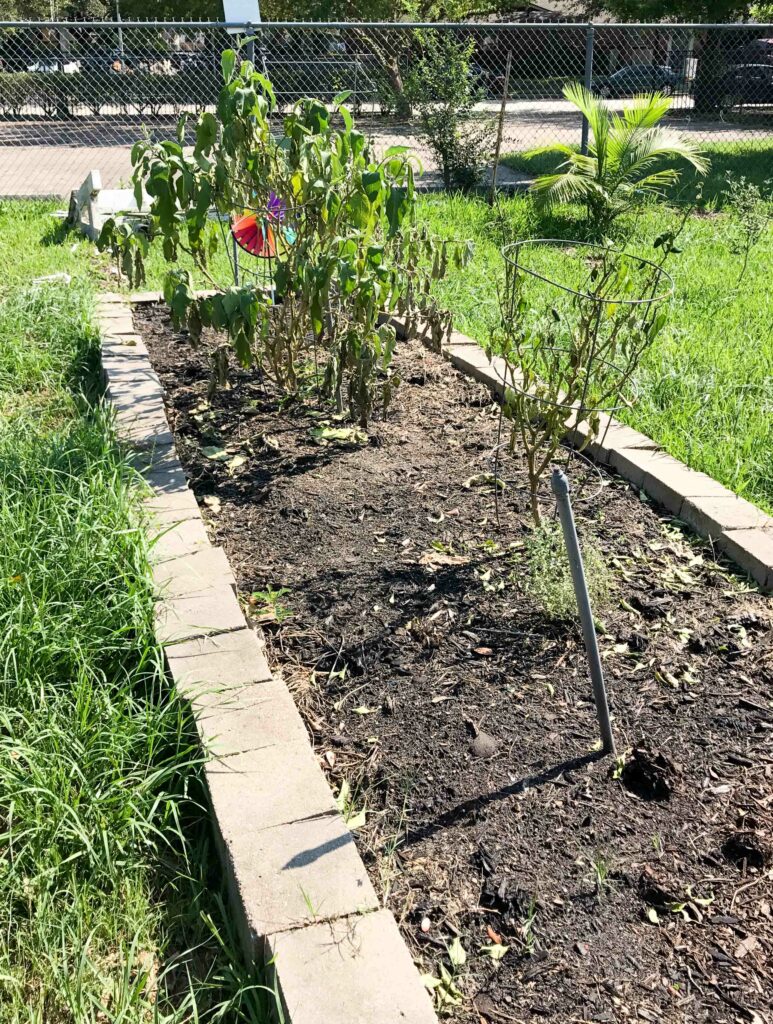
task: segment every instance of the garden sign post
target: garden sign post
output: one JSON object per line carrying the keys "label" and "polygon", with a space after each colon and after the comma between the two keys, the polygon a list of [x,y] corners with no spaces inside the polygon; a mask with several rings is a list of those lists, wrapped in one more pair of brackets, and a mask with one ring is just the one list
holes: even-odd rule
{"label": "garden sign post", "polygon": [[574,586],[588,660],[594,696],[604,753],[616,754],[603,675],[592,612],[584,571],[582,557],[569,495],[570,487],[568,477],[557,467],[552,471],[551,486],[556,498]]}

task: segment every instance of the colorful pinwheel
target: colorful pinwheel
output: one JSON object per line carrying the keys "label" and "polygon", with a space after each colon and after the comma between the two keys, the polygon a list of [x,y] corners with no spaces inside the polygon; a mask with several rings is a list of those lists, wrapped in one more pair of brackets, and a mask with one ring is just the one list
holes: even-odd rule
{"label": "colorful pinwheel", "polygon": [[296,237],[295,231],[290,227],[283,224],[286,217],[286,203],[271,190],[264,216],[253,210],[246,210],[244,214],[232,222],[231,232],[238,245],[245,251],[260,258],[273,258],[277,256],[277,242],[292,245]]}

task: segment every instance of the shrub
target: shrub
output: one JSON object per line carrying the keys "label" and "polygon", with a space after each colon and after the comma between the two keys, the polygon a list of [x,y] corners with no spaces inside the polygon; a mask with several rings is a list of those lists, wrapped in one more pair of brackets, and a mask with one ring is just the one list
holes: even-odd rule
{"label": "shrub", "polygon": [[18,117],[22,114],[24,108],[33,104],[34,88],[33,76],[28,73],[18,73],[0,72],[0,110]]}
{"label": "shrub", "polygon": [[82,108],[97,116],[107,107],[116,107],[124,111],[132,108],[141,114],[146,113],[157,116],[163,106],[202,108],[216,103],[219,89],[214,77],[197,71],[182,71],[176,75],[141,72],[116,72],[109,69],[91,69],[71,74],[55,73],[0,72],[0,112],[17,117],[30,108],[41,108],[46,116],[67,116]]}
{"label": "shrub", "polygon": [[725,191],[725,195],[729,210],[731,229],[731,250],[743,259],[736,283],[738,287],[746,272],[750,254],[761,240],[771,219],[770,212],[761,187],[742,176],[736,179],[731,179]]}
{"label": "shrub", "polygon": [[459,43],[447,34],[429,31],[426,35],[423,55],[412,74],[407,92],[418,111],[421,133],[440,164],[445,188],[456,186],[466,189],[476,186],[482,166],[489,155],[488,145],[492,134],[491,125],[480,121],[475,114],[475,104],[485,96],[477,83],[472,63],[475,42]]}
{"label": "shrub", "polygon": [[[166,276],[165,295],[177,322],[186,326],[195,342],[205,326],[224,332],[228,340],[214,353],[213,384],[224,380],[231,352],[244,367],[258,363],[284,390],[297,390],[299,364],[313,360],[326,394],[365,426],[376,399],[386,406],[399,379],[389,370],[396,337],[392,326],[380,322],[382,311],[396,310],[410,317],[420,309],[434,326],[444,320],[430,297],[430,280],[444,275],[451,261],[461,267],[467,256],[467,246],[435,241],[417,225],[413,166],[403,147],[393,148],[378,162],[339,95],[330,106],[315,99],[300,100],[287,115],[278,134],[272,117],[277,105],[272,84],[247,61],[237,67],[235,52],[223,52],[223,84],[215,114],[203,113],[198,120],[194,153],[184,151],[185,117],[178,123],[178,141],[138,142],[132,152],[136,195],[140,206],[143,190],[152,198],[149,213],[142,219],[107,221],[99,245],[111,249],[130,278],[142,280],[144,256],[153,240],[160,239],[166,260],[175,262],[180,252],[186,253],[218,289],[214,296],[198,297],[188,271],[173,268]],[[245,209],[253,211],[268,259],[255,262],[257,278],[222,289],[208,272],[209,257],[221,246],[232,252],[223,222],[242,215]]]}

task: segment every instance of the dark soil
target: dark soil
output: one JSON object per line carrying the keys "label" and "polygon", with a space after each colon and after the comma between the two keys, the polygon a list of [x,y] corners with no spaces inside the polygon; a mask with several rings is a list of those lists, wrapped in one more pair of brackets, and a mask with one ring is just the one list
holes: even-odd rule
{"label": "dark soil", "polygon": [[[576,508],[581,536],[599,543],[614,581],[600,641],[622,761],[598,757],[596,726],[581,637],[575,622],[549,620],[529,591],[526,553],[531,531],[519,465],[504,463],[498,527],[492,489],[469,478],[491,472],[498,417],[488,393],[416,343],[402,343],[396,356],[403,380],[387,419],[374,421],[365,444],[317,443],[310,433],[328,413],[314,401],[285,403],[256,372],[242,372],[206,406],[207,355],[173,332],[165,311],[144,306],[134,312],[167,392],[169,416],[182,460],[217,543],[226,547],[245,603],[266,631],[270,655],[293,690],[332,786],[348,780],[355,812],[366,808],[366,823],[356,831],[361,854],[423,971],[440,979],[440,965],[451,971],[449,948],[458,936],[467,958],[454,974],[462,999],[449,1008],[455,1021],[471,1024],[523,1021],[766,1021],[773,990],[772,842],[773,794],[773,602],[755,592],[619,479],[606,476],[598,496]],[[204,447],[243,457],[232,464],[205,455]]]}

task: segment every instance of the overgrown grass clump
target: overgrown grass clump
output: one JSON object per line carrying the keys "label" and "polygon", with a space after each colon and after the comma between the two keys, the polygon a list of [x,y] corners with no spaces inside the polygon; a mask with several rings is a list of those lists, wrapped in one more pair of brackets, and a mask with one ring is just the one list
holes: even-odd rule
{"label": "overgrown grass clump", "polygon": [[[203,802],[202,761],[190,713],[166,680],[152,630],[152,595],[145,542],[137,524],[135,478],[115,445],[108,414],[96,400],[97,339],[90,325],[90,268],[60,245],[59,262],[75,275],[72,282],[9,284],[0,296],[0,1022],[101,1023],[112,1021],[266,1021],[268,995],[239,959],[223,902],[224,889]],[[10,226],[7,207],[0,214],[0,257],[13,236],[27,246],[26,262],[47,228],[45,209]],[[47,251],[41,261],[48,273],[58,268]]]}
{"label": "overgrown grass clump", "polygon": [[[522,583],[535,601],[551,619],[561,620],[574,618],[578,613],[570,564],[560,524],[554,520],[546,520],[527,537],[525,549],[527,572]],[[613,585],[611,572],[605,561],[602,551],[595,539],[590,536],[583,536],[581,543],[582,556],[591,605],[595,614],[601,613],[608,605]]]}

